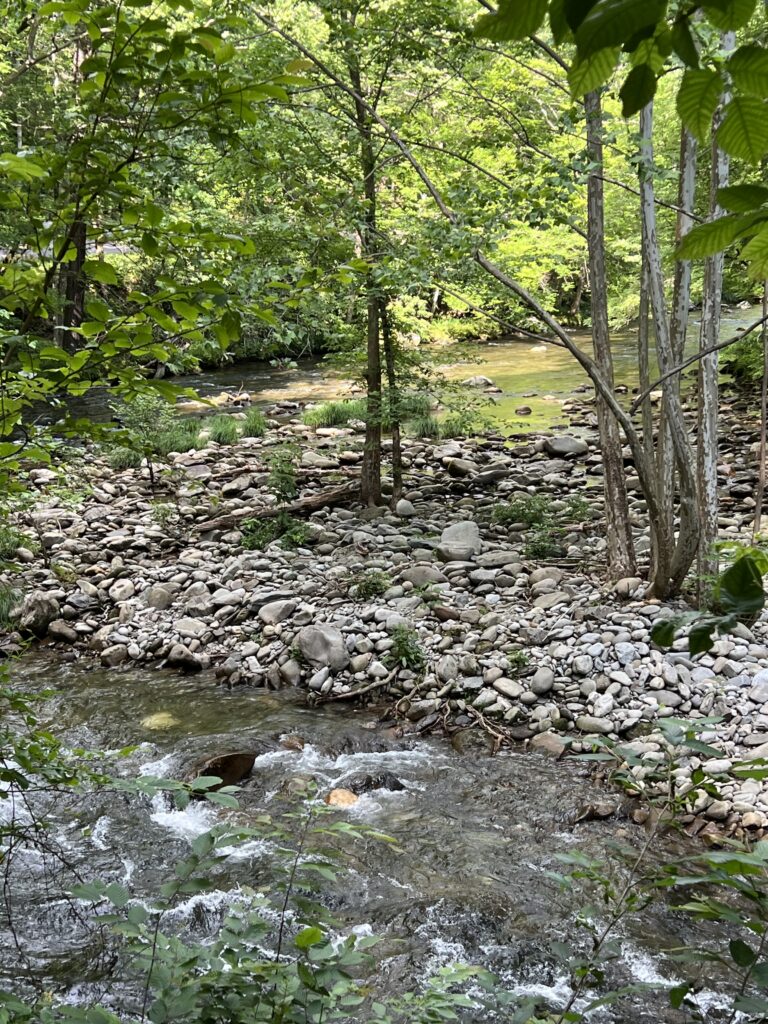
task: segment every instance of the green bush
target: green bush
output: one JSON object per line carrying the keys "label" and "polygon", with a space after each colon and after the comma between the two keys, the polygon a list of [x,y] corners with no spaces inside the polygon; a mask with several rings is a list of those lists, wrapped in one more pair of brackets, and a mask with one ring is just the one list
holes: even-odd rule
{"label": "green bush", "polygon": [[19,602],[21,595],[17,589],[7,584],[0,582],[0,627],[7,629],[12,628],[12,623],[10,619],[10,614],[12,610]]}
{"label": "green bush", "polygon": [[359,574],[353,578],[350,590],[354,590],[355,596],[362,600],[367,600],[371,598],[381,596],[389,589],[392,584],[391,578],[384,571],[372,569]]}
{"label": "green bush", "polygon": [[325,427],[344,426],[352,420],[365,420],[367,411],[367,402],[363,399],[332,401],[324,403],[314,408],[306,410],[302,417],[304,424],[314,427]]}
{"label": "green bush", "polygon": [[122,446],[116,446],[108,448],[108,462],[112,469],[121,470],[140,467],[143,457],[142,452],[135,449]]}
{"label": "green bush", "polygon": [[181,453],[196,449],[199,439],[199,424],[197,420],[191,419],[180,419],[171,426],[159,432],[154,439],[154,453],[164,457],[173,452]]}
{"label": "green bush", "polygon": [[210,440],[221,445],[230,445],[235,443],[239,437],[237,422],[232,416],[225,414],[221,414],[213,417],[207,427]]}
{"label": "green bush", "polygon": [[436,417],[428,415],[409,421],[406,425],[406,430],[408,434],[418,438],[422,438],[439,439],[442,435],[441,423]]}
{"label": "green bush", "polygon": [[532,531],[523,549],[524,557],[531,559],[542,559],[556,557],[560,557],[565,553],[559,538],[561,531],[554,527],[541,526]]}
{"label": "green bush", "polygon": [[282,547],[290,549],[300,547],[305,545],[311,535],[310,528],[281,510],[274,518],[261,520],[257,519],[247,519],[243,521],[240,527],[242,535],[242,547],[246,550],[262,550],[274,541],[279,540]]}
{"label": "green bush", "polygon": [[266,434],[267,428],[267,422],[264,416],[260,410],[256,408],[250,408],[246,413],[245,418],[242,422],[242,436],[260,438]]}
{"label": "green bush", "polygon": [[418,636],[415,630],[404,623],[395,627],[392,633],[393,646],[385,655],[385,664],[390,668],[401,667],[409,669],[414,672],[422,672],[426,665],[426,655],[418,640]]}
{"label": "green bush", "polygon": [[504,526],[514,524],[522,524],[528,527],[539,526],[548,521],[550,513],[549,507],[550,503],[549,499],[543,496],[534,495],[516,498],[506,503],[495,506],[492,515],[492,522]]}
{"label": "green bush", "polygon": [[5,522],[0,522],[0,563],[13,560],[16,551],[19,547],[28,546],[29,542],[29,538],[10,524]]}

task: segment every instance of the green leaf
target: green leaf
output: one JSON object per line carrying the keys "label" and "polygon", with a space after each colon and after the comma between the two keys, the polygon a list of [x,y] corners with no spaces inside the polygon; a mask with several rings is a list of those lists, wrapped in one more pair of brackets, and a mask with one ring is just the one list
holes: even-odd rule
{"label": "green leaf", "polygon": [[697,623],[691,627],[688,638],[689,644],[689,652],[692,654],[705,653],[712,647],[713,639],[713,635],[716,625],[712,619],[707,618]]}
{"label": "green leaf", "polygon": [[745,45],[736,50],[727,62],[727,69],[732,78],[734,83],[739,90],[763,98],[768,95],[768,51],[760,45]]}
{"label": "green leaf", "polygon": [[610,47],[621,46],[643,29],[655,27],[666,12],[667,0],[600,0],[588,13],[576,31],[575,36],[579,57],[585,57]]}
{"label": "green leaf", "polygon": [[690,989],[689,985],[684,984],[675,987],[669,990],[669,995],[670,1005],[675,1009],[680,1009]]}
{"label": "green leaf", "polygon": [[768,150],[768,106],[760,100],[750,96],[736,96],[727,106],[723,120],[717,135],[718,144],[730,155],[756,165]]}
{"label": "green leaf", "polygon": [[670,647],[674,641],[676,630],[676,626],[673,620],[667,619],[655,621],[651,629],[651,638],[659,647]]}
{"label": "green leaf", "polygon": [[677,111],[684,124],[698,140],[704,140],[708,133],[723,90],[723,81],[720,73],[710,70],[689,70],[685,72],[677,97]]}
{"label": "green leaf", "polygon": [[324,941],[324,934],[319,927],[314,926],[307,927],[298,933],[295,939],[295,945],[300,949],[307,949]]}
{"label": "green leaf", "polygon": [[729,950],[732,958],[737,965],[742,968],[747,968],[752,966],[757,959],[757,955],[749,945],[739,939],[732,939],[729,944]]}
{"label": "green leaf", "polygon": [[581,24],[589,12],[595,7],[598,0],[564,0],[563,6],[565,18],[570,29],[575,32]]}
{"label": "green leaf", "polygon": [[768,226],[759,231],[741,250],[740,257],[748,262],[748,273],[751,278],[762,281],[768,279]]}
{"label": "green leaf", "polygon": [[748,554],[738,560],[720,575],[717,585],[717,596],[724,611],[732,613],[741,617],[752,615],[762,610],[766,604],[762,576],[754,560]]}
{"label": "green leaf", "polygon": [[622,101],[622,113],[624,117],[629,117],[638,112],[652,100],[655,94],[657,81],[655,73],[648,64],[643,63],[633,68],[628,75],[620,91],[620,97]]}
{"label": "green leaf", "polygon": [[25,157],[21,157],[12,153],[0,153],[0,173],[5,174],[10,177],[22,180],[29,180],[46,176],[45,170],[31,160]]}
{"label": "green leaf", "polygon": [[705,5],[703,9],[709,21],[719,29],[727,31],[743,27],[748,23],[754,11],[756,4],[756,0],[719,0],[719,2]]}
{"label": "green leaf", "polygon": [[94,260],[88,259],[84,261],[82,269],[85,276],[95,281],[106,284],[115,285],[119,284],[115,269],[108,263],[102,260]]}
{"label": "green leaf", "polygon": [[696,69],[699,65],[699,54],[691,30],[688,18],[682,18],[674,23],[671,32],[673,50],[686,67]]}
{"label": "green leaf", "polygon": [[553,39],[556,45],[559,45],[569,37],[570,33],[570,28],[565,13],[565,5],[564,0],[551,0],[549,7],[549,21]]}
{"label": "green leaf", "polygon": [[478,19],[475,26],[475,34],[498,41],[513,40],[522,40],[535,33],[542,23],[547,10],[548,0],[500,0],[496,13],[485,14]]}
{"label": "green leaf", "polygon": [[619,59],[620,49],[618,47],[601,50],[583,59],[580,58],[573,63],[568,73],[568,78],[571,92],[574,97],[581,97],[599,87],[609,79]]}
{"label": "green leaf", "polygon": [[717,201],[720,206],[729,211],[748,213],[752,212],[762,205],[768,202],[768,188],[754,184],[742,184],[740,185],[730,186],[719,189],[717,195]]}
{"label": "green leaf", "polygon": [[728,214],[709,222],[692,228],[685,236],[678,247],[676,255],[677,259],[694,259],[707,257],[715,254],[726,248],[742,235],[755,221],[754,215]]}

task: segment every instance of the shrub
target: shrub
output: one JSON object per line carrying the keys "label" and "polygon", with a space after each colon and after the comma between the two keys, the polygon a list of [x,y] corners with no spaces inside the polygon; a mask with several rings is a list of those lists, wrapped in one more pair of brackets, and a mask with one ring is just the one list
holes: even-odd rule
{"label": "shrub", "polygon": [[305,411],[302,418],[306,425],[314,427],[325,427],[344,426],[351,420],[365,420],[367,411],[367,402],[363,399],[332,401],[324,403],[314,408]]}
{"label": "shrub", "polygon": [[354,578],[350,589],[354,590],[355,596],[363,600],[367,600],[371,598],[383,595],[391,585],[391,578],[383,571],[374,569],[361,573]]}
{"label": "shrub", "polygon": [[250,408],[246,413],[245,418],[242,422],[242,436],[259,438],[264,436],[267,430],[267,423],[265,417],[259,409],[255,408]]}
{"label": "shrub", "polygon": [[154,441],[154,453],[161,456],[166,456],[171,452],[185,452],[195,449],[198,443],[199,429],[198,420],[180,420],[170,427],[158,433]]}
{"label": "shrub", "polygon": [[390,668],[401,667],[409,669],[414,672],[422,672],[426,665],[426,655],[418,640],[418,636],[415,630],[404,623],[395,627],[392,634],[393,646],[386,654],[385,662]]}
{"label": "shrub", "polygon": [[528,527],[543,525],[549,519],[549,500],[543,496],[534,495],[514,499],[508,503],[495,506],[492,515],[492,521],[500,525],[522,524]]}
{"label": "shrub", "polygon": [[17,529],[8,523],[0,522],[0,562],[5,562],[13,560],[16,550],[20,547],[27,546],[29,539]]}
{"label": "shrub", "polygon": [[278,503],[282,505],[292,500],[297,496],[298,488],[296,477],[296,465],[299,455],[299,449],[292,445],[286,445],[276,448],[268,460],[269,470],[267,483]]}
{"label": "shrub", "polygon": [[290,516],[285,512],[280,512],[275,518],[262,520],[254,519],[244,520],[240,527],[242,535],[242,547],[246,550],[261,550],[278,539],[282,546],[289,549],[304,546],[311,535],[311,531],[306,525]]}
{"label": "shrub", "polygon": [[439,420],[435,416],[427,415],[411,421],[406,425],[407,432],[413,436],[420,438],[427,438],[438,439],[442,436],[441,425]]}
{"label": "shrub", "polygon": [[589,521],[592,517],[592,509],[587,499],[580,495],[576,495],[567,499],[565,505],[564,516],[567,521],[571,523],[579,523]]}
{"label": "shrub", "polygon": [[558,538],[560,531],[556,528],[542,526],[532,532],[523,549],[524,557],[532,559],[541,559],[560,556],[564,555],[564,549]]}
{"label": "shrub", "polygon": [[451,438],[466,436],[472,433],[476,425],[476,418],[471,413],[454,413],[447,416],[441,423],[441,437],[449,439]]}
{"label": "shrub", "polygon": [[213,417],[208,427],[209,439],[220,445],[230,445],[235,443],[239,436],[237,422],[232,416],[225,414],[221,414]]}
{"label": "shrub", "polygon": [[10,614],[12,610],[19,602],[21,595],[17,589],[7,584],[0,582],[0,627],[6,629],[10,629],[12,625]]}
{"label": "shrub", "polygon": [[108,462],[112,469],[121,470],[140,467],[143,457],[142,453],[135,449],[122,446],[109,447],[108,454]]}

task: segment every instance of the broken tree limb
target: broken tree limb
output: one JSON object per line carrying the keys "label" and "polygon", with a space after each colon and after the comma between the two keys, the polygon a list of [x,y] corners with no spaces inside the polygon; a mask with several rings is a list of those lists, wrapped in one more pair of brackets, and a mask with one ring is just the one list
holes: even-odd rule
{"label": "broken tree limb", "polygon": [[342,504],[348,501],[358,501],[360,497],[360,486],[359,479],[335,488],[308,495],[286,505],[274,506],[266,506],[260,509],[240,509],[228,514],[195,525],[195,531],[199,533],[232,528],[245,519],[263,519],[272,518],[282,513],[293,515],[300,515],[310,513],[325,507]]}

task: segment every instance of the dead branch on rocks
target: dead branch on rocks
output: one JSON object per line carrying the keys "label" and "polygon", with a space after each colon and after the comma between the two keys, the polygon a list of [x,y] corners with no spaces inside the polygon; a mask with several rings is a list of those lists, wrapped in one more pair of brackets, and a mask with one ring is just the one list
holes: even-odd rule
{"label": "dead branch on rocks", "polygon": [[266,506],[260,509],[239,509],[223,516],[196,524],[195,531],[199,533],[217,530],[229,530],[245,519],[263,519],[272,518],[282,513],[293,515],[307,514],[326,507],[358,501],[360,497],[360,486],[359,479],[334,488],[305,496],[287,505],[277,506]]}

